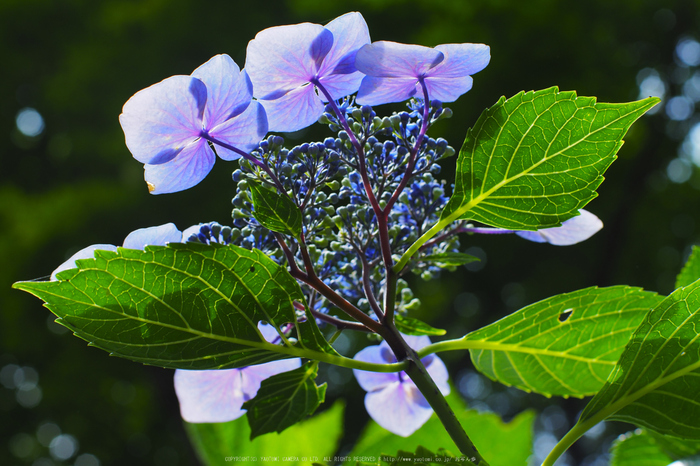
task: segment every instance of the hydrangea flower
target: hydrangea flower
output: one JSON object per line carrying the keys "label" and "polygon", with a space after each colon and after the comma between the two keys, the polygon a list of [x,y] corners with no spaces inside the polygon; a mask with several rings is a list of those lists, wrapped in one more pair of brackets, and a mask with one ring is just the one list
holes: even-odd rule
{"label": "hydrangea flower", "polygon": [[[227,422],[238,418],[247,412],[241,407],[245,402],[255,397],[263,380],[277,374],[299,368],[302,360],[295,358],[269,362],[237,369],[205,370],[176,370],[174,378],[175,389],[180,405],[181,415],[184,420],[191,423],[208,423]],[[258,327],[265,339],[269,342],[274,343],[280,338],[274,326],[259,324]]]}
{"label": "hydrangea flower", "polygon": [[119,118],[126,138],[126,145],[137,160],[145,164],[145,179],[152,194],[170,193],[185,190],[199,183],[211,170],[215,161],[215,154],[209,145],[209,140],[217,144],[216,152],[223,160],[234,160],[253,149],[267,132],[267,121],[263,107],[252,99],[252,84],[245,71],[241,71],[234,61],[227,55],[217,55],[195,70],[191,76],[173,76],[138,92],[127,101]]}
{"label": "hydrangea flower", "polygon": [[471,89],[473,81],[471,75],[485,68],[490,61],[490,48],[483,44],[443,44],[434,48],[383,41],[379,41],[364,46],[357,52],[355,64],[358,70],[367,75],[362,81],[356,98],[359,104],[374,105],[405,101],[412,97],[425,98],[421,83],[426,85],[429,100],[438,100],[442,102],[452,102]]}
{"label": "hydrangea flower", "polygon": [[[433,412],[427,401],[404,371],[397,373],[380,373],[364,371],[354,369],[354,374],[361,387],[368,392],[365,398],[365,406],[369,414],[375,422],[392,433],[405,437],[409,436],[424,424],[431,416]],[[449,394],[448,373],[446,367],[440,358],[434,355],[429,355],[421,360],[443,395]],[[354,359],[362,361],[384,364],[396,362],[396,358],[385,341],[378,345],[366,347],[357,354]],[[426,336],[408,336],[404,335],[404,339],[413,350],[418,350],[430,344],[430,339]]]}
{"label": "hydrangea flower", "polygon": [[357,91],[363,76],[355,67],[355,55],[362,46],[370,42],[368,27],[361,13],[353,12],[339,17],[324,26],[318,24],[306,23],[268,28],[258,33],[248,46],[245,67],[253,84],[254,96],[265,106],[271,131],[295,131],[306,127],[317,121],[324,111],[324,102],[328,102],[327,97],[317,90],[318,85],[323,87],[334,101]]}
{"label": "hydrangea flower", "polygon": [[563,222],[561,226],[534,231],[517,231],[516,234],[525,239],[535,242],[541,243],[546,242],[554,245],[563,246],[572,245],[586,240],[602,229],[603,225],[602,221],[595,215],[581,208],[579,215]]}
{"label": "hydrangea flower", "polygon": [[[153,227],[138,229],[130,233],[123,242],[122,247],[129,249],[143,249],[148,245],[165,245],[172,242],[182,242],[182,234],[173,223],[169,223],[162,225]],[[82,249],[74,254],[66,261],[53,271],[51,275],[51,280],[57,280],[56,275],[65,270],[77,268],[76,260],[93,258],[95,250],[100,250],[117,251],[117,246],[109,244],[95,244]]]}

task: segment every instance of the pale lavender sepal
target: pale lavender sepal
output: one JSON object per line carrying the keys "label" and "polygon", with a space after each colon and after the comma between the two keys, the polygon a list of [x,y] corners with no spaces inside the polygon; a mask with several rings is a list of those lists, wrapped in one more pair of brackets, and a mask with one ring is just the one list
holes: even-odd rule
{"label": "pale lavender sepal", "polygon": [[[386,429],[398,435],[409,436],[429,419],[432,411],[427,401],[414,384],[403,371],[398,373],[380,373],[357,370],[352,371],[361,387],[368,392],[365,398],[365,406],[370,416],[380,425]],[[449,394],[448,373],[445,364],[436,355],[430,355],[422,359],[428,372],[444,395]],[[353,359],[369,362],[383,364],[396,362],[395,356],[386,343],[364,348]],[[404,335],[407,344],[417,351],[431,343],[428,336],[410,336]]]}
{"label": "pale lavender sepal", "polygon": [[130,233],[124,240],[123,247],[129,249],[143,249],[149,245],[154,245],[163,246],[172,242],[181,242],[182,234],[173,223],[168,223],[163,225],[152,227],[138,229]]}
{"label": "pale lavender sepal", "polygon": [[246,399],[246,394],[243,389],[244,383],[243,379],[244,375],[242,370],[238,369],[194,371],[179,369],[175,371],[174,380],[175,391],[179,401],[181,416],[185,421],[193,423],[208,423],[225,422],[236,419],[246,412],[241,408]]}
{"label": "pale lavender sepal", "polygon": [[207,92],[206,87],[202,81],[188,76],[173,76],[138,92],[125,103],[119,120],[125,135],[126,144],[133,156],[142,163],[153,164],[165,163],[177,156],[185,147],[197,138],[202,127],[202,119]]}
{"label": "pale lavender sepal", "polygon": [[270,131],[288,132],[295,131],[307,127],[316,122],[324,110],[324,106],[320,98],[316,95],[316,91],[313,85],[309,85],[300,87],[275,100],[264,100],[258,101],[264,106],[267,116]]}
{"label": "pale lavender sepal", "polygon": [[144,169],[144,177],[148,185],[150,194],[160,194],[178,192],[194,186],[204,179],[211,170],[215,162],[215,155],[205,140],[201,139],[186,148],[174,159],[166,163],[157,165],[145,164]]}
{"label": "pale lavender sepal", "polygon": [[309,23],[272,27],[259,32],[248,44],[245,68],[253,84],[254,96],[259,99],[274,99],[308,82],[317,73],[319,55],[325,47],[327,53],[332,46],[333,40],[332,34],[320,25]]}
{"label": "pale lavender sepal", "polygon": [[[323,62],[319,71],[320,82],[329,93],[333,99],[338,99],[357,91],[364,76],[355,66],[356,53],[363,46],[370,43],[370,37],[368,27],[362,15],[356,11],[340,16],[329,23],[324,27],[332,33],[334,38],[333,45]],[[320,96],[323,101],[327,101],[324,96]]]}
{"label": "pale lavender sepal", "polygon": [[237,64],[226,53],[215,56],[194,71],[192,76],[201,80],[206,86],[208,95],[205,112],[204,128],[208,130],[243,112],[251,102],[252,96],[252,85],[246,73],[241,71]]}
{"label": "pale lavender sepal", "polygon": [[[470,76],[465,76],[458,78],[446,78],[429,76],[425,78],[425,82],[430,100],[438,100],[442,102],[453,102],[472,88],[473,80]],[[423,94],[421,90],[416,96],[421,98]]]}
{"label": "pale lavender sepal", "polygon": [[[268,119],[264,108],[258,101],[252,101],[244,112],[220,124],[209,131],[209,133],[213,138],[226,143],[244,152],[249,152],[259,145],[260,142],[268,131]],[[240,153],[228,149],[216,144],[216,151],[219,157],[228,161],[237,159],[241,157]]]}
{"label": "pale lavender sepal", "polygon": [[94,258],[94,252],[98,250],[117,251],[117,246],[109,244],[96,244],[84,248],[75,253],[71,257],[56,268],[52,273],[50,279],[52,281],[57,281],[56,275],[62,271],[77,268],[76,260],[85,259],[90,259]]}
{"label": "pale lavender sepal", "polygon": [[390,78],[366,76],[362,81],[356,99],[357,103],[361,105],[377,105],[395,102],[401,102],[413,97],[417,97],[422,98],[423,94],[417,79],[412,77],[406,78]]}
{"label": "pale lavender sepal", "polygon": [[408,437],[423,425],[431,416],[433,411],[415,385],[407,383],[395,382],[381,390],[368,393],[364,400],[367,411],[375,422],[385,429],[399,436]]}
{"label": "pale lavender sepal", "polygon": [[562,223],[560,227],[549,228],[536,231],[517,231],[516,234],[521,237],[528,240],[541,243],[546,242],[559,246],[563,246],[572,245],[583,241],[589,238],[602,229],[603,225],[602,221],[595,215],[581,208],[579,215],[568,220]]}
{"label": "pale lavender sepal", "polygon": [[484,44],[464,43],[460,44],[444,44],[434,47],[445,54],[445,60],[440,64],[432,69],[427,75],[445,78],[459,78],[468,75],[472,75],[484,69],[490,63],[490,47]]}
{"label": "pale lavender sepal", "polygon": [[417,78],[423,76],[432,68],[436,66],[444,60],[444,54],[437,49],[416,45],[412,45],[386,41],[379,41],[364,46],[357,52],[355,65],[360,71],[368,76],[379,77],[406,77]]}

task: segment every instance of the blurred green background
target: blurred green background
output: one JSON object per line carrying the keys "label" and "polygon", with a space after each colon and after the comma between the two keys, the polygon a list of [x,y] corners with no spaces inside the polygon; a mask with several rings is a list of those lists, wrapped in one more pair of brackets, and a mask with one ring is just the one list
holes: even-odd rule
{"label": "blurred green background", "polygon": [[[530,243],[515,237],[463,238],[464,249],[485,259],[480,264],[429,283],[411,282],[422,301],[421,317],[455,337],[539,299],[593,285],[629,284],[668,294],[683,260],[700,237],[700,117],[694,112],[700,95],[700,3],[690,0],[589,0],[585,2],[545,0],[277,0],[261,2],[172,0],[6,0],[0,1],[0,319],[0,465],[197,465],[182,428],[172,384],[172,372],[113,358],[65,332],[35,298],[9,288],[14,281],[44,277],[76,250],[93,243],[120,244],[131,230],[173,221],[181,229],[203,221],[229,222],[234,185],[229,177],[237,164],[218,161],[210,177],[189,191],[160,197],[147,194],[141,165],[127,152],[117,118],[125,101],[137,91],[174,74],[188,74],[215,54],[228,53],[242,67],[247,43],[260,30],[271,26],[309,21],[323,24],[350,10],[362,11],[374,39],[433,45],[454,42],[481,42],[491,45],[492,63],[475,77],[474,89],[451,106],[456,116],[440,124],[433,136],[444,136],[456,149],[480,112],[503,95],[554,86],[617,103],[657,94],[664,103],[633,127],[597,198],[587,207],[604,221],[606,228],[587,243],[565,248]],[[548,400],[499,388],[472,372],[467,354],[445,355],[456,385],[472,406],[496,411],[508,419],[528,405],[548,408],[538,421],[535,452],[546,449],[584,405],[579,401]],[[350,444],[365,421],[362,393],[348,371],[324,370],[330,397],[348,396],[348,411],[358,415],[347,421],[345,445]],[[617,430],[612,426],[599,432],[586,453],[586,440],[565,459],[565,464],[606,465],[602,452]],[[322,138],[327,135],[321,127],[295,137]],[[454,158],[444,163],[443,177],[452,177]],[[362,343],[351,341],[350,355]]]}

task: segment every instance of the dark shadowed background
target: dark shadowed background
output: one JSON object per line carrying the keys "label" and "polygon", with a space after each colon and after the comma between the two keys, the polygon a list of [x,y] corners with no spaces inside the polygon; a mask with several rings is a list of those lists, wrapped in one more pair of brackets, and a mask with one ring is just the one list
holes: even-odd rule
{"label": "dark shadowed background", "polygon": [[[203,221],[229,222],[234,187],[230,175],[237,165],[219,160],[207,180],[187,192],[160,196],[148,195],[141,166],[126,149],[117,118],[124,102],[137,91],[174,74],[188,74],[215,54],[227,53],[243,67],[247,42],[262,28],[306,21],[324,24],[346,11],[359,10],[366,18],[373,39],[432,45],[454,42],[481,42],[491,45],[492,63],[475,77],[474,89],[453,104],[454,118],[440,123],[433,136],[443,136],[458,149],[465,133],[483,109],[503,95],[554,86],[617,103],[657,94],[664,103],[634,126],[590,209],[604,221],[605,229],[586,243],[566,248],[530,243],[516,237],[462,238],[464,249],[483,258],[481,265],[444,275],[433,283],[411,282],[424,303],[419,316],[455,337],[546,296],[596,285],[630,284],[667,294],[692,244],[700,242],[700,118],[694,113],[700,90],[700,3],[688,0],[589,0],[585,2],[546,0],[278,0],[261,2],[172,0],[7,0],[0,2],[0,398],[0,465],[197,465],[183,431],[169,371],[114,358],[76,338],[55,323],[38,299],[9,288],[14,281],[44,277],[76,250],[94,243],[120,244],[133,229],[173,222],[181,229]],[[537,422],[536,451],[548,449],[583,406],[581,401],[548,400],[503,389],[473,373],[467,354],[446,354],[454,382],[473,407],[494,410],[508,419],[529,405],[547,409]],[[345,444],[349,444],[365,422],[362,393],[348,371],[325,371],[330,397],[347,396],[349,405]],[[567,464],[604,465],[601,455],[622,427],[608,426],[573,450]],[[323,139],[328,134],[320,126],[299,137]],[[444,162],[442,176],[451,180],[454,158]]]}

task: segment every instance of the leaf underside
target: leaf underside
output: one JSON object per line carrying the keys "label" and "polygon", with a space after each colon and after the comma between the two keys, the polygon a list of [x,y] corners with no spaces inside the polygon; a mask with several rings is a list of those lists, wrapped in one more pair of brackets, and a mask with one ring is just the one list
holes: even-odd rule
{"label": "leaf underside", "polygon": [[[120,248],[117,252],[97,251],[95,259],[77,260],[80,270],[72,269],[58,274],[59,281],[19,282],[13,286],[38,296],[57,317],[57,321],[91,344],[118,356],[147,364],[171,368],[194,369],[236,368],[289,357],[284,351],[291,348],[307,350],[311,355],[321,353],[337,354],[325,340],[311,318],[302,324],[297,322],[293,302],[305,303],[300,286],[284,268],[280,267],[262,252],[231,246],[171,243],[167,246],[147,246],[145,251]],[[273,325],[278,331],[280,344],[268,343],[257,328],[261,320]],[[294,345],[284,336],[283,327],[291,327],[292,333],[299,341]]]}
{"label": "leaf underside", "polygon": [[560,92],[554,87],[534,92],[522,92],[507,100],[503,97],[492,107],[484,111],[474,126],[468,132],[458,158],[454,193],[442,213],[441,220],[463,218],[506,229],[533,230],[557,226],[574,215],[597,195],[595,190],[603,180],[602,175],[613,161],[623,142],[622,138],[634,121],[660,101],[655,97],[635,102],[615,104],[609,103],[597,103],[594,97],[577,97],[575,92]]}
{"label": "leaf underside", "polygon": [[582,397],[596,393],[604,384],[632,334],[648,312],[663,299],[654,293],[626,286],[616,286],[607,288],[589,288],[552,297],[526,307],[488,326],[469,334],[463,338],[470,346],[484,349],[471,349],[471,358],[476,368],[490,378],[504,384],[549,396],[553,395]]}

